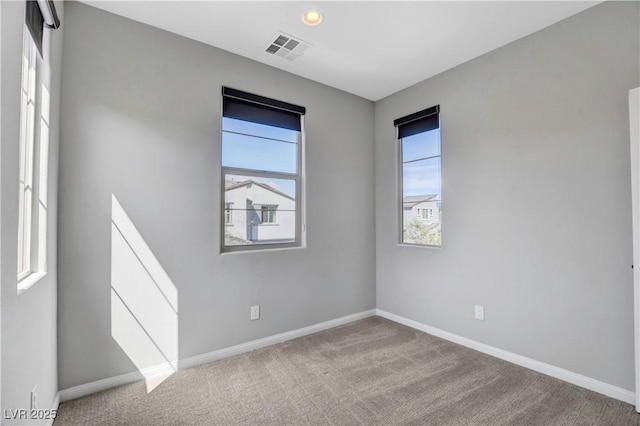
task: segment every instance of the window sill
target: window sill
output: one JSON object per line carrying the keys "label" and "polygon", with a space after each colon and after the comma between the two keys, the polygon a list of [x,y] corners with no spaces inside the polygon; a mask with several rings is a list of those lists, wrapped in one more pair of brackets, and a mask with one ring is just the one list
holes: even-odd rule
{"label": "window sill", "polygon": [[[284,251],[305,249],[307,247],[303,245],[294,246],[278,247],[276,243],[273,247],[263,247],[248,249],[226,250],[222,250],[219,255],[229,255],[245,253],[256,253],[273,252]],[[242,247],[247,247],[246,245]]]}
{"label": "window sill", "polygon": [[18,296],[25,292],[33,286],[39,281],[47,275],[47,272],[34,272],[18,282]]}
{"label": "window sill", "polygon": [[279,223],[260,223],[262,224],[258,224],[258,226],[279,226]]}
{"label": "window sill", "polygon": [[400,247],[413,247],[417,248],[436,249],[442,249],[442,246],[432,245],[421,244],[401,243],[397,243],[396,245]]}

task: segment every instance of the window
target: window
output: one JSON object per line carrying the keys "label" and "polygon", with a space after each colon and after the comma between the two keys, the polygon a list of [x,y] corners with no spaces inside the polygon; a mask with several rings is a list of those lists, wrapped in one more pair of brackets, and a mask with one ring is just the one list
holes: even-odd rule
{"label": "window", "polygon": [[31,240],[33,185],[33,165],[35,137],[36,80],[36,45],[25,26],[23,41],[21,95],[19,165],[19,212],[18,235],[18,280],[23,279],[31,273]]}
{"label": "window", "polygon": [[262,215],[262,223],[273,224],[277,223],[276,222],[276,217],[277,205],[264,205],[261,207]]}
{"label": "window", "polygon": [[233,203],[225,203],[225,225],[230,225],[233,223],[232,220],[232,209]]}
{"label": "window", "polygon": [[[49,134],[49,95],[47,89],[38,76],[38,47],[26,24],[23,33],[23,46],[21,92],[19,159],[18,224],[17,259],[17,276],[19,289],[24,289],[37,280],[46,271],[46,211],[48,138]],[[36,280],[27,279],[32,277]]]}
{"label": "window", "polygon": [[[305,108],[268,98],[223,87],[222,139],[221,143],[222,199],[224,214],[221,241],[221,252],[282,247],[301,247],[302,235],[302,207],[303,185],[302,181],[303,119]],[[234,227],[226,226],[232,219]]]}
{"label": "window", "polygon": [[394,120],[397,131],[399,143],[400,175],[400,242],[404,244],[434,246],[441,246],[442,237],[441,224],[442,217],[441,208],[442,195],[441,190],[441,146],[439,116],[439,105],[431,108]]}

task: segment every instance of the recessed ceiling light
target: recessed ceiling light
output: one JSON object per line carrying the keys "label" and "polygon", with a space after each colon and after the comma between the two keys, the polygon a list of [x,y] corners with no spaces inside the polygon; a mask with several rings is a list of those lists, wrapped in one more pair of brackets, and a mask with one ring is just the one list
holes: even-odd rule
{"label": "recessed ceiling light", "polygon": [[323,16],[321,12],[317,10],[310,10],[305,12],[302,16],[302,20],[306,25],[313,26],[319,25],[322,21],[323,20]]}

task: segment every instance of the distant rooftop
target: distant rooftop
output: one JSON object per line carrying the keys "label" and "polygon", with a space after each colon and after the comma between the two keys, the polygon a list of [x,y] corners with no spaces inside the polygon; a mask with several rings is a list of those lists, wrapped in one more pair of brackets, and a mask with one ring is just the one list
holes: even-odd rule
{"label": "distant rooftop", "polygon": [[251,179],[241,181],[225,181],[225,191],[227,191],[252,184],[254,184],[289,199],[294,200],[294,198],[271,186],[270,185],[258,182]]}
{"label": "distant rooftop", "polygon": [[409,196],[403,198],[403,206],[406,208],[411,208],[423,202],[429,201],[433,201],[437,198],[437,194],[431,194],[427,195],[423,195]]}

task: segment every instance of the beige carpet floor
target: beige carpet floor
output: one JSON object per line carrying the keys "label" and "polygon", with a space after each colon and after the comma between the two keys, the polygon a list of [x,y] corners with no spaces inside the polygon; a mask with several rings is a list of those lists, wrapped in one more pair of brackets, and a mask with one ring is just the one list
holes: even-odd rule
{"label": "beige carpet floor", "polygon": [[148,394],[144,382],[119,387],[61,404],[55,425],[269,425],[391,425],[400,424],[443,425],[638,425],[639,416],[630,405],[483,354],[378,317],[364,320],[212,363],[177,372]]}

